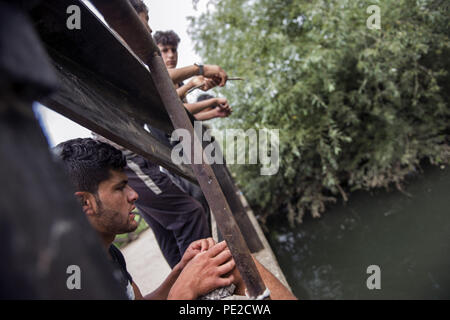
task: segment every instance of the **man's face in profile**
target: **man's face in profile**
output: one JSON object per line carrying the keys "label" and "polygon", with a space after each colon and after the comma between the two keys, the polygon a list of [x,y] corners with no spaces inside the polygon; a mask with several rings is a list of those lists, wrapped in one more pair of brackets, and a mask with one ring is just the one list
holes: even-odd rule
{"label": "man's face in profile", "polygon": [[166,45],[158,44],[158,46],[161,52],[162,56],[162,57],[167,68],[170,69],[176,68],[178,60],[178,55],[177,46],[171,45]]}
{"label": "man's face in profile", "polygon": [[122,171],[111,170],[109,179],[103,181],[99,184],[98,191],[96,198],[94,210],[95,214],[90,216],[90,219],[97,231],[103,234],[115,235],[134,231],[138,227],[137,223],[134,219],[135,216],[132,212],[135,208],[134,202],[138,199],[138,195],[128,184],[128,179],[125,173]]}

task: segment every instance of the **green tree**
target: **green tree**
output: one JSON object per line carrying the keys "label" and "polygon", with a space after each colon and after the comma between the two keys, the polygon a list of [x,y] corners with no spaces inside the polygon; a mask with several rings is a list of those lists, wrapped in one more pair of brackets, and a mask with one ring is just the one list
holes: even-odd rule
{"label": "green tree", "polygon": [[[300,222],[306,211],[317,217],[324,211],[326,202],[335,202],[340,195],[346,201],[348,192],[359,189],[386,187],[393,182],[399,189],[406,174],[417,168],[421,159],[428,159],[434,164],[449,164],[449,68],[450,64],[449,25],[449,8],[445,1],[407,0],[364,1],[358,0],[209,0],[208,11],[197,18],[191,18],[191,35],[196,42],[196,50],[207,62],[222,65],[229,74],[245,77],[245,82],[228,84],[223,92],[235,110],[232,117],[221,122],[220,127],[249,129],[256,126],[280,129],[280,172],[273,176],[261,176],[257,166],[251,165],[231,167],[251,203],[263,218],[287,208],[290,223]],[[365,24],[370,15],[366,10],[373,3],[381,8],[381,30],[370,30]]]}

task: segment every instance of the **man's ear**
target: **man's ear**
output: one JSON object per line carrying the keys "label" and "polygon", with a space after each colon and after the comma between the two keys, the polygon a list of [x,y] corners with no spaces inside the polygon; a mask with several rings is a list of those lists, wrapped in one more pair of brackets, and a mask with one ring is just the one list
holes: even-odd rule
{"label": "man's ear", "polygon": [[89,216],[90,215],[95,215],[95,214],[97,210],[97,205],[95,199],[95,198],[92,194],[88,192],[78,191],[79,192],[75,192],[75,195],[79,201],[85,214]]}

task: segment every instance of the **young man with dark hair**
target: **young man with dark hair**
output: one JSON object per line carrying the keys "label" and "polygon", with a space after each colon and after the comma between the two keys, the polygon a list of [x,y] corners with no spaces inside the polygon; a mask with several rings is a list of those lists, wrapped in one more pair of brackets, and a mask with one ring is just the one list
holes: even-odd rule
{"label": "young man with dark hair", "polygon": [[[225,242],[216,244],[212,238],[198,240],[191,243],[181,259],[158,289],[144,297],[128,272],[125,260],[119,249],[112,244],[116,235],[134,231],[137,227],[133,212],[134,204],[139,196],[128,184],[128,179],[124,171],[126,160],[121,151],[108,144],[88,138],[83,139],[79,138],[64,142],[55,147],[55,154],[61,159],[71,181],[75,188],[75,195],[78,199],[90,223],[99,235],[104,248],[110,259],[121,272],[120,283],[130,299],[175,299],[180,300],[197,299],[217,289],[232,286],[230,294],[234,293],[242,295],[245,291],[245,287]],[[267,287],[271,290],[273,299],[296,299],[293,295],[269,272],[255,260],[258,269]]]}
{"label": "young man with dark hair", "polygon": [[[193,103],[189,103],[185,100],[183,101],[185,106],[194,116],[198,120],[202,121],[220,117],[227,117],[231,114],[232,110],[228,103],[227,99],[223,98],[213,98],[207,99],[200,102]],[[171,31],[157,31],[154,36],[155,41],[161,52],[166,67],[170,70],[177,68],[178,58],[178,47],[180,39],[174,31],[170,30]],[[179,96],[183,99],[188,91],[199,86],[202,90],[206,91],[215,86],[214,81],[201,76],[194,76],[187,84],[181,83],[176,84],[177,92]],[[211,106],[217,106],[220,107],[214,110]]]}
{"label": "young man with dark hair", "polygon": [[176,177],[165,172],[156,164],[120,146],[97,134],[93,133],[94,140],[108,144],[122,151],[126,159],[126,165],[124,171],[128,178],[129,185],[141,195],[136,204],[140,214],[153,231],[161,251],[169,266],[173,269],[179,262],[192,241],[210,237],[211,233],[209,217],[209,211],[207,211],[207,203],[195,198],[187,192],[186,185],[181,183]]}
{"label": "young man with dark hair", "polygon": [[[121,282],[130,299],[140,299],[144,298],[126,268],[126,264],[122,253],[112,244],[116,235],[134,231],[137,227],[133,212],[138,195],[128,184],[128,178],[124,171],[126,160],[121,151],[106,143],[87,138],[70,140],[60,144],[55,148],[55,152],[62,161],[72,183],[75,187],[75,195],[79,200],[83,210],[92,226],[98,233],[105,249],[122,274]],[[234,262],[229,251],[224,243],[215,244],[211,238],[195,241],[190,244],[183,256],[160,287],[145,297],[145,299],[195,299],[217,288],[229,285],[234,281],[233,275],[225,275],[234,269]],[[174,287],[176,281],[180,282]]]}
{"label": "young man with dark hair", "polygon": [[[219,66],[215,65],[209,65],[196,64],[189,66],[175,69],[175,68],[168,70],[170,76],[175,85],[191,77],[198,75],[203,76],[208,79],[211,80],[214,85],[211,88],[214,86],[223,86],[226,84],[228,77],[227,73]],[[152,30],[148,23],[149,19],[148,10],[146,6],[142,0],[129,0],[131,4],[136,11],[139,17],[151,34]]]}
{"label": "young man with dark hair", "polygon": [[180,42],[180,38],[174,31],[170,30],[171,31],[157,31],[153,37],[155,42],[158,46],[161,52],[163,60],[168,68],[176,68],[178,61],[178,46]]}
{"label": "young man with dark hair", "polygon": [[[153,37],[155,42],[159,48],[164,62],[168,70],[175,69],[178,63],[178,46],[180,42],[179,37],[174,31],[170,30],[168,31],[157,31]],[[202,76],[195,76],[186,84],[180,82],[175,84],[176,89],[178,94],[185,104],[185,106],[193,115],[199,111],[197,110],[192,110],[187,104],[185,97],[188,91],[195,87],[202,85],[201,89],[206,91],[215,86],[216,84],[212,79],[208,79]],[[144,24],[146,21],[141,19]]]}

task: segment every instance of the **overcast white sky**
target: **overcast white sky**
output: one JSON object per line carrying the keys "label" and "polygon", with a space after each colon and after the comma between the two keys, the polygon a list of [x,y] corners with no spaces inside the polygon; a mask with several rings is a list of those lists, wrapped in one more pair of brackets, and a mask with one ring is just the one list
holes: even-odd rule
{"label": "overcast white sky", "polygon": [[[189,24],[186,16],[195,16],[206,10],[206,6],[207,0],[200,0],[196,11],[193,9],[192,0],[144,0],[149,9],[149,23],[154,32],[161,30],[164,31],[173,30],[180,36],[181,40],[179,48],[179,59],[178,66],[181,67],[202,61],[195,53],[193,48],[193,44],[187,33]],[[41,119],[41,123],[45,128],[50,146],[53,146],[69,139],[80,137],[90,137],[90,131],[82,127],[57,113],[36,103],[35,110]]]}

